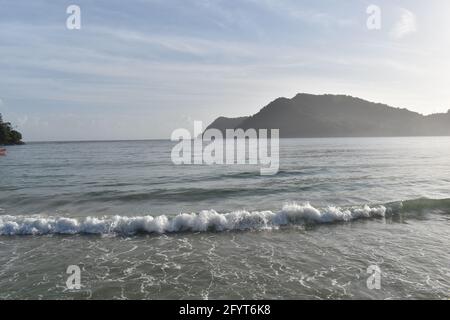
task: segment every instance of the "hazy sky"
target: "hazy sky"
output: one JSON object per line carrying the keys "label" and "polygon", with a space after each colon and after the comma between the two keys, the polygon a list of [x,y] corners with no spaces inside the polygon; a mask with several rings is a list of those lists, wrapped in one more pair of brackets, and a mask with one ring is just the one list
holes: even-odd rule
{"label": "hazy sky", "polygon": [[[19,127],[26,141],[43,140],[128,139],[168,138],[174,129],[182,127],[192,128],[192,120],[202,120],[207,124],[218,116],[241,116],[255,113],[262,107],[279,96],[293,97],[297,92],[318,93],[343,93],[424,113],[446,112],[450,107],[450,0],[365,1],[359,0],[139,0],[51,1],[0,0],[0,112]],[[81,30],[66,29],[67,8],[71,3],[81,7]],[[368,30],[366,9],[371,3],[381,7],[381,30]]]}

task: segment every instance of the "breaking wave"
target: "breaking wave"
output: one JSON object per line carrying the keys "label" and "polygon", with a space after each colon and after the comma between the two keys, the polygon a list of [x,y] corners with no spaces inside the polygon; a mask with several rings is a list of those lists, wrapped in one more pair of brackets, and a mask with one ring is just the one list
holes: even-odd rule
{"label": "breaking wave", "polygon": [[33,235],[56,234],[121,234],[126,235],[140,233],[154,233],[158,234],[182,232],[195,232],[245,230],[258,230],[271,229],[291,225],[342,222],[363,218],[384,217],[386,210],[385,206],[352,208],[344,209],[336,207],[330,207],[323,209],[318,209],[307,203],[302,205],[296,204],[287,204],[279,212],[265,211],[239,211],[227,213],[219,213],[213,210],[206,210],[199,213],[182,214],[172,217],[164,216],[138,216],[130,217],[124,216],[75,218],[61,217],[29,216],[0,216],[0,235]]}
{"label": "breaking wave", "polygon": [[92,234],[105,235],[109,234],[130,235],[141,233],[156,234],[161,234],[183,232],[232,231],[276,229],[280,227],[294,225],[309,225],[342,222],[347,222],[359,219],[382,218],[388,215],[405,212],[418,212],[429,209],[449,211],[450,205],[450,199],[438,200],[422,199],[392,203],[386,205],[353,207],[345,208],[336,207],[316,208],[308,203],[302,204],[293,203],[287,204],[278,212],[268,211],[238,211],[226,213],[219,213],[213,210],[206,210],[199,213],[181,214],[171,217],[165,215],[157,216],[113,216],[77,218],[44,216],[40,215],[23,216],[0,215],[0,235],[36,235],[59,234],[65,235],[84,234]]}

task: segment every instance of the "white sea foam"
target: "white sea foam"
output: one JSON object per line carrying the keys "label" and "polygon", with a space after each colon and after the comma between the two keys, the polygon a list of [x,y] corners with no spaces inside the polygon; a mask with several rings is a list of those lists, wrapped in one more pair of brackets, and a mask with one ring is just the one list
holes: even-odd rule
{"label": "white sea foam", "polygon": [[315,208],[308,203],[304,204],[286,204],[279,212],[265,211],[238,211],[227,213],[219,213],[213,210],[206,210],[199,213],[181,214],[171,217],[163,215],[154,217],[150,216],[113,216],[76,218],[41,216],[14,216],[8,215],[0,216],[0,235],[34,235],[57,234],[120,234],[127,235],[139,233],[154,233],[158,234],[184,232],[226,231],[237,230],[256,230],[271,229],[291,225],[330,223],[335,222],[345,222],[362,218],[384,217],[387,209],[383,206],[371,207],[367,206],[347,208],[329,207],[322,209]]}

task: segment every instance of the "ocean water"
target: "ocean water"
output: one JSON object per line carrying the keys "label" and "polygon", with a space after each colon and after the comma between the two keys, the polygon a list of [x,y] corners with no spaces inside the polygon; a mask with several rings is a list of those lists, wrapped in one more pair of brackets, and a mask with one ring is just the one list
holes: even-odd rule
{"label": "ocean water", "polygon": [[[0,157],[0,299],[446,299],[450,298],[450,137],[422,137],[418,138],[373,138],[283,139],[280,143],[280,172],[273,176],[260,176],[258,166],[174,166],[169,158],[173,143],[165,141],[38,143],[9,147],[7,157]],[[67,270],[71,264],[81,268],[81,289],[67,289]],[[381,270],[378,289],[367,285],[371,265]]]}

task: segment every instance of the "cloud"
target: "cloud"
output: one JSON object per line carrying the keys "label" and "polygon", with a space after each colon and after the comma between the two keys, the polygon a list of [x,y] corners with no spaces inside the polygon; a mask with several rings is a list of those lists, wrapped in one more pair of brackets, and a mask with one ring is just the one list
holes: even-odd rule
{"label": "cloud", "polygon": [[347,17],[343,17],[335,12],[329,13],[321,9],[306,6],[297,1],[264,0],[247,0],[257,5],[262,6],[268,9],[271,13],[275,12],[279,14],[283,17],[287,17],[310,25],[313,25],[325,28],[332,27],[348,27],[356,24],[356,21]]}
{"label": "cloud", "polygon": [[24,127],[27,123],[29,119],[27,115],[23,115],[25,116],[19,116],[17,120],[17,123],[19,127]]}
{"label": "cloud", "polygon": [[415,14],[410,11],[406,9],[401,9],[401,13],[399,21],[396,24],[393,28],[390,33],[390,36],[394,39],[401,39],[404,37],[417,31],[417,25],[416,18]]}

